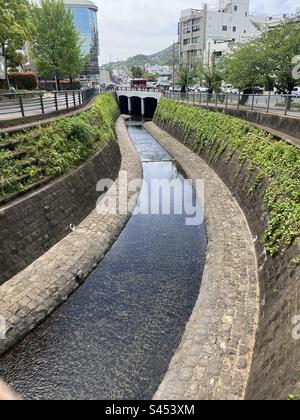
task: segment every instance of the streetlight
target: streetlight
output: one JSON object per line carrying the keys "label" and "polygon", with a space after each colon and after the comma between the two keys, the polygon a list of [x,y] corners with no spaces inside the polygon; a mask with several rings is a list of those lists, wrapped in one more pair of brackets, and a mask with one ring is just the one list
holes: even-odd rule
{"label": "streetlight", "polygon": [[9,80],[7,64],[7,54],[6,52],[8,47],[8,43],[6,40],[3,45],[2,51],[4,59],[4,68],[5,76],[8,88],[10,91],[11,86]]}
{"label": "streetlight", "polygon": [[173,44],[173,94],[175,90],[175,45],[179,45],[181,43],[177,42],[174,41]]}

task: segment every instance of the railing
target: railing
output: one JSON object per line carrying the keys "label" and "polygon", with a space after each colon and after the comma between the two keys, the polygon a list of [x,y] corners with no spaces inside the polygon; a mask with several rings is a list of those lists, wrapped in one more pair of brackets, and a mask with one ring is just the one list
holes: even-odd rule
{"label": "railing", "polygon": [[144,88],[121,86],[116,86],[115,90],[116,89],[118,91],[132,91],[149,92],[161,92],[163,91],[157,88]]}
{"label": "railing", "polygon": [[49,92],[34,92],[26,94],[13,94],[15,93],[0,94],[0,120],[5,120],[28,117],[28,116],[41,115],[48,113],[55,112],[63,110],[74,109],[88,102],[97,92],[95,89],[87,89],[85,90]]}
{"label": "railing", "polygon": [[288,115],[300,117],[300,98],[289,95],[277,95],[273,94],[263,95],[256,95],[252,94],[248,95],[240,94],[236,94],[218,93],[220,94],[201,93],[195,92],[191,93],[169,92],[165,92],[165,96],[170,99],[173,99],[179,102],[187,103],[195,105],[201,105],[212,106],[216,108],[230,108],[257,111],[263,111],[269,113],[278,113],[284,115]]}

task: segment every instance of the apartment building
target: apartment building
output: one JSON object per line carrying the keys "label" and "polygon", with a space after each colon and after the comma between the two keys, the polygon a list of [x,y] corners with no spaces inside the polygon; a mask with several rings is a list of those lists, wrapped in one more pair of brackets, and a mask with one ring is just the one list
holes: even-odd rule
{"label": "apartment building", "polygon": [[255,15],[250,13],[249,0],[219,0],[218,7],[214,9],[210,8],[205,4],[201,10],[195,9],[189,9],[182,11],[178,27],[181,60],[187,61],[191,62],[195,60],[207,65],[213,53],[218,56],[222,55],[233,42],[245,42],[258,35],[260,32],[255,23],[263,24],[266,18],[262,15]]}

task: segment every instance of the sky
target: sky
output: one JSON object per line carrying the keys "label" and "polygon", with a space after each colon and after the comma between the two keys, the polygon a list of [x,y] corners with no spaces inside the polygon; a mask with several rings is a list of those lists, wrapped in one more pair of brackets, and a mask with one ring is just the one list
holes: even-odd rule
{"label": "sky", "polygon": [[[99,7],[98,19],[99,25],[101,54],[100,59],[101,64],[120,59],[124,59],[137,54],[150,54],[158,52],[171,45],[173,41],[177,40],[177,23],[181,10],[192,8],[201,9],[202,4],[206,1],[197,0],[93,0]],[[294,13],[299,6],[299,0],[250,0],[250,10],[271,15],[283,13]],[[213,6],[217,4],[217,0],[207,0],[206,3]]]}

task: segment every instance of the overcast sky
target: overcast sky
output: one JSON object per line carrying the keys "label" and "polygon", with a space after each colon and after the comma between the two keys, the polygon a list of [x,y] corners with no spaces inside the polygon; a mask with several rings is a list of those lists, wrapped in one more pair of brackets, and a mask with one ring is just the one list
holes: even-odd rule
{"label": "overcast sky", "polygon": [[[100,33],[101,53],[100,59],[101,64],[119,59],[125,59],[129,57],[140,53],[147,54],[155,53],[171,45],[176,38],[177,34],[177,23],[180,11],[189,8],[200,8],[205,1],[192,0],[93,0],[99,6],[99,12],[98,16]],[[266,13],[272,15],[286,12],[293,13],[299,5],[299,0],[250,0],[250,7],[252,11]],[[208,0],[206,2],[211,5],[216,5],[218,1]]]}

